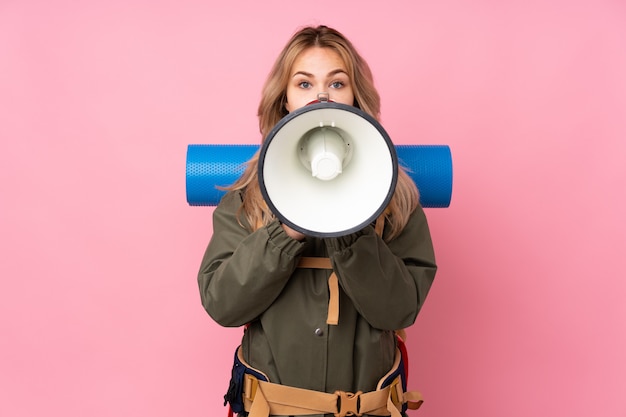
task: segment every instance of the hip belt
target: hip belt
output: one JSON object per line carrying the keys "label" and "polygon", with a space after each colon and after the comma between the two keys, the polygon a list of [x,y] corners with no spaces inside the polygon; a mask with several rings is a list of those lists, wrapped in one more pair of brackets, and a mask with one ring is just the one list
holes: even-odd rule
{"label": "hip belt", "polygon": [[266,376],[246,363],[239,347],[235,355],[235,364],[232,377],[240,379],[234,383],[231,379],[231,386],[225,399],[230,403],[233,411],[239,413],[245,411],[249,413],[248,417],[267,417],[271,415],[288,415],[295,416],[317,414],[333,414],[337,417],[370,415],[400,417],[406,409],[418,409],[423,401],[420,392],[404,392],[402,353],[397,349],[394,367],[380,380],[376,390],[364,393],[360,391],[355,393],[340,391],[330,393],[293,387],[269,382]]}

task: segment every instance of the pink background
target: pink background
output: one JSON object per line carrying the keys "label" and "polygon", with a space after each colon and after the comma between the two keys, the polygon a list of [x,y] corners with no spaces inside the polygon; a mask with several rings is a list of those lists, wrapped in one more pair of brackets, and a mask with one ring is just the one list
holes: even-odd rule
{"label": "pink background", "polygon": [[626,4],[619,0],[409,1],[402,2],[326,1],[319,2],[160,0],[56,1],[8,0],[0,1],[0,347],[0,416],[219,416],[226,411],[221,402],[228,380],[232,353],[242,329],[222,329],[212,322],[200,305],[195,275],[211,230],[211,209],[190,207],[185,202],[184,174],[186,146],[191,143],[258,143],[256,111],[260,90],[271,63],[290,35],[301,25],[324,23],[338,28],[354,41],[373,68],[383,100],[383,124],[397,143],[448,144],[453,152],[455,179],[451,208],[427,210],[441,270],[423,311],[409,334],[412,385],[427,397],[419,416],[525,417],[530,416],[626,416],[626,302],[624,191],[626,177]]}

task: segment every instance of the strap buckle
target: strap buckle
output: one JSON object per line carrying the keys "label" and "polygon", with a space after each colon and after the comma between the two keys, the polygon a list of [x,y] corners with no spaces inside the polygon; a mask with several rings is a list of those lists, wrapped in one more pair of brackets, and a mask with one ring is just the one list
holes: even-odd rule
{"label": "strap buckle", "polygon": [[243,390],[244,398],[252,402],[256,396],[257,390],[259,386],[259,382],[257,378],[252,375],[246,373],[244,376],[244,386]]}
{"label": "strap buckle", "polygon": [[335,395],[337,395],[337,408],[338,412],[334,414],[335,417],[356,416],[361,416],[362,414],[360,411],[360,395],[363,393],[360,391],[353,393],[341,391],[335,391]]}

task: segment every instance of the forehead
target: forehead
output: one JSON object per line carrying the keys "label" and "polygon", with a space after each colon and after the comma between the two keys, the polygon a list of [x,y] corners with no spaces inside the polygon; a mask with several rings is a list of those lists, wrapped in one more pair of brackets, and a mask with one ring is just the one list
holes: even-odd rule
{"label": "forehead", "polygon": [[346,71],[346,66],[344,61],[338,52],[331,48],[314,46],[303,50],[296,58],[292,66],[292,75],[301,71],[310,73],[325,72],[333,71],[339,69]]}

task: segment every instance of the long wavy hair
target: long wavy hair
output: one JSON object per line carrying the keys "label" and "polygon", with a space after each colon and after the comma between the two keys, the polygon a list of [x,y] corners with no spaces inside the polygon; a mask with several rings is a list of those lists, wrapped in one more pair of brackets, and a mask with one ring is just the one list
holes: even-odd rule
{"label": "long wavy hair", "polygon": [[[355,100],[354,105],[378,120],[380,119],[380,97],[374,85],[372,73],[368,65],[348,39],[336,30],[323,25],[315,27],[305,27],[294,34],[277,58],[262,89],[262,96],[258,109],[259,124],[260,132],[264,140],[273,127],[288,113],[286,109],[286,95],[287,87],[294,62],[300,53],[311,47],[329,48],[338,53],[345,64],[352,86]],[[388,206],[377,220],[377,231],[382,234],[383,227],[388,228],[385,234],[385,240],[391,240],[400,233],[408,221],[410,215],[419,204],[419,196],[417,188],[403,167],[399,167],[396,189]],[[239,221],[243,227],[242,216],[253,230],[269,223],[274,217],[264,200],[261,193],[257,175],[259,158],[259,151],[247,163],[244,173],[228,190],[242,190],[243,202],[238,214]]]}

